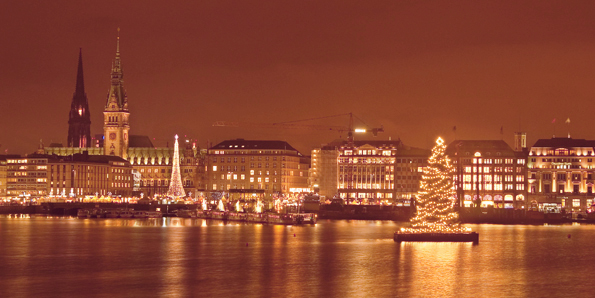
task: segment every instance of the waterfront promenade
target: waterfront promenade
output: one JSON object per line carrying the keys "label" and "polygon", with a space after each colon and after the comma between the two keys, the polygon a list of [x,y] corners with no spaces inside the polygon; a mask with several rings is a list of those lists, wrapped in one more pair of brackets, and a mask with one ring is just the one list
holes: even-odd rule
{"label": "waterfront promenade", "polygon": [[[159,204],[155,203],[149,204],[105,203],[43,203],[36,205],[18,205],[14,206],[8,205],[0,206],[0,214],[42,214],[75,216],[78,209],[89,209],[93,208],[110,209],[131,209],[143,211],[151,211],[160,210],[166,216],[173,216],[174,211],[179,209],[194,210],[200,209],[200,205],[192,204]],[[586,218],[574,218],[569,214],[552,214],[556,216],[535,212],[527,212],[521,210],[486,208],[465,208],[460,213],[460,218],[463,223],[523,224],[562,223],[578,222],[595,223],[595,220]],[[389,220],[401,222],[408,222],[413,212],[412,207],[404,206],[360,205],[352,205],[336,206],[322,204],[317,212],[319,219],[346,220]]]}

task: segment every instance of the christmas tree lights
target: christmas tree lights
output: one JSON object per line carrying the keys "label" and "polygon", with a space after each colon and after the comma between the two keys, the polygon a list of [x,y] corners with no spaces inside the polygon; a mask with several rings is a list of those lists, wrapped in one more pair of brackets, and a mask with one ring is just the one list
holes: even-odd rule
{"label": "christmas tree lights", "polygon": [[183,186],[181,178],[180,169],[180,164],[178,140],[178,135],[175,135],[175,139],[174,152],[172,170],[172,174],[169,187],[167,194],[168,197],[176,198],[185,196],[185,192]]}
{"label": "christmas tree lights", "polygon": [[411,228],[402,228],[400,233],[469,233],[470,229],[460,226],[458,218],[458,214],[454,209],[456,201],[454,196],[455,192],[453,177],[455,173],[455,169],[452,164],[450,158],[445,154],[446,146],[441,138],[437,138],[436,145],[432,150],[432,155],[428,161],[428,166],[423,169],[423,174],[420,183],[420,191],[416,201],[416,211],[415,215],[411,220]]}

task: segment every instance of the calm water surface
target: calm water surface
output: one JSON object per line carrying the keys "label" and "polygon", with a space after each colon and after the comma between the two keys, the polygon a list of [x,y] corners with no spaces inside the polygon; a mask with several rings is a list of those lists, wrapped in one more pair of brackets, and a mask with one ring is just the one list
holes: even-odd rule
{"label": "calm water surface", "polygon": [[393,243],[392,234],[401,224],[388,221],[321,221],[315,226],[282,226],[230,223],[197,219],[84,219],[49,217],[14,218],[5,216],[0,219],[0,297],[163,297],[415,297],[593,297],[595,277],[595,225],[531,226],[469,225],[480,234],[480,245],[462,243]]}

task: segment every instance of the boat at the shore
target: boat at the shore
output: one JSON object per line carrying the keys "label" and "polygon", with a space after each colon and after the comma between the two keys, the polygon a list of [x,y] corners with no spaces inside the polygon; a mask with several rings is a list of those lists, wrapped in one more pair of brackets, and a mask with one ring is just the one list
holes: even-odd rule
{"label": "boat at the shore", "polygon": [[93,208],[91,209],[79,209],[77,212],[77,217],[82,219],[87,218],[159,218],[163,217],[162,212],[158,211],[146,211],[126,209],[110,209],[104,210],[97,208]]}
{"label": "boat at the shore", "polygon": [[196,212],[198,218],[221,220],[237,221],[253,223],[259,223],[278,224],[287,225],[310,224],[315,224],[317,218],[315,213],[289,213],[285,214],[265,213],[255,213],[212,211],[204,211],[200,210]]}
{"label": "boat at the shore", "polygon": [[191,210],[180,209],[177,213],[177,217],[186,218],[196,218],[197,216],[197,211],[195,210]]}
{"label": "boat at the shore", "polygon": [[159,211],[134,211],[133,213],[133,217],[136,218],[159,218],[163,217],[163,214]]}

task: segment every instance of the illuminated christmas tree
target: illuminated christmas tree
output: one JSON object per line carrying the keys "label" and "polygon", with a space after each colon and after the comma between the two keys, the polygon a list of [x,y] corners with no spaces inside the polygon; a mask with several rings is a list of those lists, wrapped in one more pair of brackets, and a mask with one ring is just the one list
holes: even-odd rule
{"label": "illuminated christmas tree", "polygon": [[415,215],[411,220],[411,228],[401,230],[404,232],[415,233],[458,233],[469,232],[470,230],[459,225],[458,214],[454,209],[455,203],[455,191],[453,178],[455,171],[450,159],[445,153],[446,147],[442,138],[437,138],[436,145],[432,150],[432,154],[428,161],[428,166],[424,168],[422,178],[420,182],[420,191],[416,201],[416,211]]}
{"label": "illuminated christmas tree", "polygon": [[180,169],[180,164],[178,140],[178,135],[175,135],[175,139],[174,152],[172,170],[172,174],[169,187],[167,194],[168,197],[184,197],[185,193],[182,182],[181,178]]}

